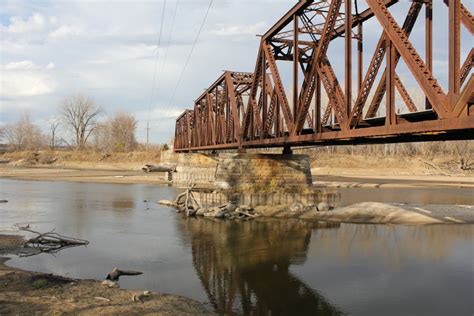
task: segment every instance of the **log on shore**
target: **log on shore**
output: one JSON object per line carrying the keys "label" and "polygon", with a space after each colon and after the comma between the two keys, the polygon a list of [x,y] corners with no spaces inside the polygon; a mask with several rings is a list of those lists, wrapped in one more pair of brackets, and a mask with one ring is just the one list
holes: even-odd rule
{"label": "log on shore", "polygon": [[145,173],[154,172],[172,172],[176,171],[176,167],[175,165],[167,164],[157,164],[159,165],[146,164],[143,168],[142,166],[142,171],[147,172]]}

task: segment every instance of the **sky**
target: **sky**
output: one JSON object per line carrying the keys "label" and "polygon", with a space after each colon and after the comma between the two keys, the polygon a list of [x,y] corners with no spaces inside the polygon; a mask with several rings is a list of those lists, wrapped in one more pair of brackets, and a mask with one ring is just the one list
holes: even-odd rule
{"label": "sky", "polygon": [[[253,71],[259,43],[257,35],[265,33],[297,1],[283,0],[214,0],[188,64],[184,72],[182,71],[209,4],[209,0],[167,0],[162,21],[164,1],[86,0],[79,1],[69,0],[0,0],[0,124],[15,122],[25,110],[46,131],[48,119],[56,117],[59,104],[65,97],[82,94],[92,98],[104,109],[103,120],[120,110],[134,115],[138,121],[137,137],[139,141],[145,141],[147,117],[150,122],[150,142],[155,143],[168,142],[173,135],[175,119],[185,108],[192,108],[193,102],[224,70]],[[435,24],[435,73],[444,79],[447,69],[447,19],[442,15],[448,12],[442,5],[438,10],[435,5],[435,19],[439,15],[444,22]],[[368,66],[373,50],[369,47],[374,46],[380,34],[380,27],[375,22],[366,28],[367,47],[363,63]],[[471,46],[472,35],[462,30],[462,56],[466,56]],[[329,49],[330,58],[343,58],[341,48],[332,43]],[[401,65],[396,69],[400,77],[412,80],[409,72]],[[413,36],[413,43],[423,43],[423,33],[415,30]],[[410,3],[406,1],[406,5],[392,12],[402,18]],[[342,63],[335,63],[336,73],[343,83]],[[157,47],[158,53],[155,84],[153,85]],[[282,70],[282,77],[287,79],[289,72]],[[473,11],[473,4],[467,0],[467,6]],[[446,85],[446,80],[440,79],[441,84]],[[424,47],[417,48],[421,54]],[[161,25],[161,40],[158,46]],[[424,22],[420,19],[418,27]]]}

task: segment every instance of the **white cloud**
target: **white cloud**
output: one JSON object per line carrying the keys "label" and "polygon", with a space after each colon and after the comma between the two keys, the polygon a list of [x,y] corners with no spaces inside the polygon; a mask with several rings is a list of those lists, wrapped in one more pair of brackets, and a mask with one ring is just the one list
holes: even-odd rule
{"label": "white cloud", "polygon": [[33,61],[29,60],[23,60],[21,61],[16,61],[12,62],[2,65],[0,65],[0,69],[7,71],[17,71],[34,70],[47,69],[45,70],[53,69],[55,68],[55,64],[53,62],[49,62],[46,66],[40,66],[34,63]]}
{"label": "white cloud", "polygon": [[248,25],[244,25],[238,24],[240,25],[217,24],[215,29],[210,32],[211,34],[219,36],[235,36],[248,35],[255,36],[259,32],[264,32],[261,30],[265,30],[266,23],[262,21],[254,24]]}
{"label": "white cloud", "polygon": [[1,67],[2,68],[5,70],[27,70],[36,69],[39,67],[33,63],[33,62],[29,60],[25,60],[23,61],[13,62],[6,64]]}
{"label": "white cloud", "polygon": [[11,73],[0,77],[0,94],[5,97],[19,97],[34,96],[46,94],[53,92],[55,85],[53,81],[49,78],[43,75],[35,73]]}
{"label": "white cloud", "polygon": [[45,28],[47,22],[43,14],[38,13],[34,13],[25,20],[18,16],[12,16],[10,19],[10,23],[7,27],[2,27],[2,31],[8,33],[16,33],[14,34],[40,31]]}
{"label": "white cloud", "polygon": [[54,68],[54,63],[51,62],[47,65],[43,67],[36,64],[32,61],[28,60],[12,62],[0,66],[1,71],[2,69],[2,74],[0,77],[0,94],[4,97],[10,98],[15,97],[19,97],[34,96],[46,94],[53,92],[56,86],[55,81],[44,71],[46,70]]}
{"label": "white cloud", "polygon": [[180,115],[183,111],[182,109],[172,108],[166,107],[168,108],[159,107],[155,107],[152,111],[151,115],[154,117],[163,119],[164,118],[175,118]]}
{"label": "white cloud", "polygon": [[83,30],[77,27],[72,26],[68,25],[63,25],[49,33],[48,36],[50,39],[59,40],[57,39],[70,38],[79,35],[83,34]]}

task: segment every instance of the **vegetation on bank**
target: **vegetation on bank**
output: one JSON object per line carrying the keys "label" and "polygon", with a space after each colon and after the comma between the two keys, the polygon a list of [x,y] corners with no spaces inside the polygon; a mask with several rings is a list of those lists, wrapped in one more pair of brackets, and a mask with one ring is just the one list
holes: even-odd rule
{"label": "vegetation on bank", "polygon": [[[66,97],[59,105],[57,115],[46,122],[49,128],[47,132],[42,131],[39,125],[34,122],[29,112],[24,112],[18,121],[0,125],[0,143],[6,145],[5,151],[35,151],[49,149],[88,150],[112,152],[128,152],[149,149],[156,147],[138,143],[136,137],[137,121],[133,115],[125,112],[116,112],[112,117],[106,118],[103,109],[95,103],[94,99],[81,95]],[[168,144],[162,144],[159,148],[168,148]]]}

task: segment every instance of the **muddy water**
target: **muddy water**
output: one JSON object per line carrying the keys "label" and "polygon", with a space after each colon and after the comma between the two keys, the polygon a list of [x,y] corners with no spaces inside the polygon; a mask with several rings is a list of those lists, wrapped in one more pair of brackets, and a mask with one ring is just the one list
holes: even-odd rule
{"label": "muddy water", "polygon": [[[70,277],[102,279],[114,267],[144,271],[142,276],[121,278],[121,287],[140,289],[148,289],[187,296],[207,303],[210,308],[221,313],[315,315],[353,314],[360,315],[472,315],[474,311],[472,263],[474,259],[473,226],[425,226],[421,227],[310,223],[290,220],[269,220],[240,223],[211,221],[200,219],[187,219],[167,208],[148,201],[173,198],[176,194],[175,188],[146,185],[124,185],[0,180],[0,199],[9,199],[8,203],[0,205],[0,228],[26,222],[43,231],[55,228],[58,232],[90,240],[90,246],[67,249],[54,256],[45,254],[26,258],[15,258],[8,263],[21,268],[59,274]],[[404,202],[406,195],[371,188],[369,191],[347,191],[344,204],[351,202],[350,194],[354,194],[352,199],[379,200],[385,195],[385,199],[394,202]],[[464,196],[465,191],[452,189],[452,194],[445,194],[440,202],[467,204],[470,200]],[[425,195],[439,195],[438,191],[424,190]]]}

